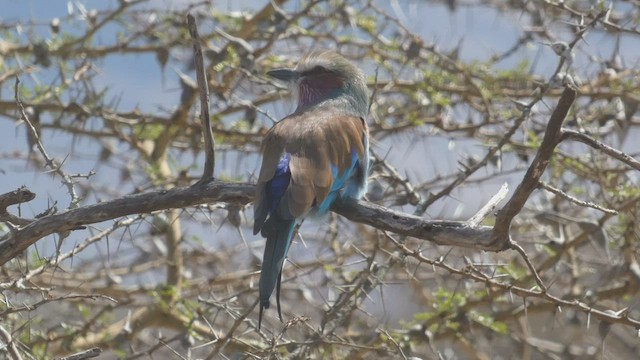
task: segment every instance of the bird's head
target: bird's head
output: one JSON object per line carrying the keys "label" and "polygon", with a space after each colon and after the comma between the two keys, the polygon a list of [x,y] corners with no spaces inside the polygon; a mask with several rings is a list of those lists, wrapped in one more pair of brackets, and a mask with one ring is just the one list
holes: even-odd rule
{"label": "bird's head", "polygon": [[329,100],[336,100],[337,107],[343,105],[346,110],[357,116],[364,117],[368,111],[368,93],[364,76],[361,70],[344,57],[332,51],[324,51],[320,52],[314,52],[304,57],[299,63],[295,69],[279,69],[268,71],[268,75],[285,82],[293,83],[298,99],[298,110],[302,110]]}

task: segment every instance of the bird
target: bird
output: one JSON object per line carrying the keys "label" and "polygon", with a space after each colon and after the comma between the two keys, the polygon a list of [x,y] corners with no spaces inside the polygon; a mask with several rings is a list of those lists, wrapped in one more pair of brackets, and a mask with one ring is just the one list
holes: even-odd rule
{"label": "bird", "polygon": [[280,289],[283,265],[292,241],[295,227],[308,215],[320,216],[327,213],[333,203],[348,198],[362,199],[367,190],[367,180],[369,172],[369,133],[366,119],[369,109],[369,97],[364,73],[350,61],[336,52],[325,50],[312,52],[303,57],[294,69],[281,68],[269,71],[267,75],[292,86],[298,102],[295,111],[278,122],[266,133],[261,146],[262,162],[257,182],[254,200],[254,235],[260,233],[266,240],[259,283],[259,317],[258,330],[260,329],[264,310],[269,308],[271,296],[275,288],[278,317],[282,321],[280,305]]}

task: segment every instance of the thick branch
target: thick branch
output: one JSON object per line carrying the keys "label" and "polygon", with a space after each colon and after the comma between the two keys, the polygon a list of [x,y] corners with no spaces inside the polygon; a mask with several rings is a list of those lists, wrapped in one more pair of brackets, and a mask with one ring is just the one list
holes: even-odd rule
{"label": "thick branch", "polygon": [[504,241],[509,235],[509,230],[513,219],[522,209],[533,191],[538,187],[540,179],[544,172],[551,158],[556,147],[561,139],[561,126],[576,97],[576,90],[569,87],[566,87],[548,123],[541,145],[534,159],[528,169],[523,179],[508,202],[497,214],[494,228],[497,240]]}
{"label": "thick branch", "polygon": [[44,217],[17,231],[4,242],[0,244],[0,265],[4,264],[19,254],[40,239],[54,233],[69,231],[82,225],[92,224],[134,214],[147,213],[174,208],[182,208],[195,205],[216,202],[235,202],[248,203],[252,198],[254,186],[249,184],[213,182],[206,185],[155,191],[127,196],[113,200],[74,209],[64,212]]}
{"label": "thick branch", "polygon": [[492,226],[471,226],[467,222],[449,221],[428,221],[420,217],[400,212],[371,203],[359,200],[348,200],[332,206],[332,210],[352,221],[369,225],[378,229],[426,240],[441,245],[457,246],[488,251],[500,251],[504,249],[502,245],[495,242]]}
{"label": "thick branch", "polygon": [[[246,204],[252,200],[254,192],[254,185],[243,183],[227,183],[219,181],[185,188],[176,188],[126,196],[122,198],[78,208],[41,218],[12,234],[7,240],[0,244],[0,266],[12,259],[43,237],[55,233],[69,231],[79,226],[97,223],[129,215],[147,213],[174,208],[182,208],[206,203],[223,202]],[[464,222],[442,221],[427,221],[419,217],[402,213],[363,201],[349,201],[335,206],[333,210],[353,221],[367,224],[380,229],[433,242],[440,245],[451,245],[490,251],[499,251],[503,249],[504,243],[496,244],[493,240],[491,227],[481,226],[473,227]]]}
{"label": "thick branch", "polygon": [[[361,201],[347,201],[335,206],[333,210],[353,221],[370,225],[380,229],[433,242],[440,245],[457,246],[489,251],[502,251],[509,242],[509,230],[512,219],[519,213],[532,192],[538,185],[541,177],[560,139],[562,123],[576,95],[575,90],[566,88],[549,122],[543,141],[537,154],[521,183],[510,200],[498,214],[495,227],[473,226],[467,222],[431,221]],[[251,201],[254,188],[249,184],[237,184],[216,181],[187,188],[179,188],[138,194],[45,217],[36,221],[15,233],[0,245],[0,265],[4,264],[43,237],[58,232],[69,231],[80,226],[109,220],[128,215],[185,207],[214,202],[236,202],[244,204]]]}

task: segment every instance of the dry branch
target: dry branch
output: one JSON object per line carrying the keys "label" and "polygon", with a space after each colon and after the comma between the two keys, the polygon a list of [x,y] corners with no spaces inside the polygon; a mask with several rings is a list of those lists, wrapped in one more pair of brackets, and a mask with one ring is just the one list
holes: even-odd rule
{"label": "dry branch", "polygon": [[155,191],[127,196],[113,200],[77,208],[64,212],[44,217],[17,231],[0,245],[0,264],[4,264],[29,246],[45,236],[56,233],[69,231],[82,225],[92,224],[134,214],[146,213],[175,208],[182,208],[199,204],[219,202],[235,202],[248,203],[252,197],[253,191],[253,185],[247,184],[234,184],[215,181],[206,185]]}
{"label": "dry branch", "polygon": [[429,241],[439,245],[456,246],[488,251],[500,251],[505,249],[504,242],[499,243],[495,241],[492,226],[472,226],[468,222],[452,221],[429,221],[417,216],[400,212],[371,203],[360,200],[349,200],[333,206],[333,210],[352,221],[369,225],[378,229]]}
{"label": "dry branch", "polygon": [[57,360],[80,360],[98,357],[102,352],[101,348],[93,348],[60,358],[57,358]]}
{"label": "dry branch", "polygon": [[27,202],[32,200],[35,198],[36,194],[32,192],[25,187],[22,187],[18,189],[5,194],[0,195],[0,221],[5,221],[14,225],[23,226],[28,225],[32,220],[21,218],[12,214],[7,211],[7,207],[9,206]]}
{"label": "dry branch", "polygon": [[570,129],[563,128],[561,131],[561,141],[568,139],[583,143],[612,157],[618,160],[639,171],[640,171],[640,162],[631,156],[621,151],[611,147],[583,133]]}
{"label": "dry branch", "polygon": [[195,68],[197,76],[197,81],[200,94],[201,112],[201,122],[205,145],[205,161],[203,174],[199,182],[205,182],[213,178],[215,165],[215,144],[212,132],[209,108],[210,103],[208,83],[203,58],[201,43],[194,17],[190,13],[187,16],[187,24],[192,39],[193,45]]}
{"label": "dry branch", "polygon": [[1,349],[5,349],[10,356],[12,360],[21,360],[23,359],[21,355],[11,334],[7,330],[0,326],[0,345],[2,345]]}
{"label": "dry branch", "polygon": [[522,181],[518,186],[510,199],[507,203],[497,214],[495,226],[495,232],[498,239],[504,239],[508,236],[512,220],[522,209],[533,191],[538,187],[540,179],[544,172],[551,158],[556,147],[561,139],[561,127],[564,120],[576,97],[576,90],[569,87],[566,87],[560,98],[556,107],[550,118],[540,147],[535,157],[524,176]]}
{"label": "dry branch", "polygon": [[[221,202],[247,204],[253,199],[254,185],[243,183],[230,183],[214,181],[207,184],[200,184],[189,187],[155,191],[127,196],[117,199],[74,209],[41,218],[18,230],[0,244],[0,266],[14,258],[28,247],[44,237],[51,234],[69,231],[83,225],[93,224],[126,216],[176,208],[182,208],[202,204]],[[428,221],[416,216],[406,214],[363,201],[348,201],[335,206],[333,210],[351,220],[369,225],[384,230],[429,241],[441,245],[459,246],[489,251],[499,251],[504,249],[504,243],[496,243],[493,237],[492,228],[487,226],[471,226],[465,222],[445,221]]]}

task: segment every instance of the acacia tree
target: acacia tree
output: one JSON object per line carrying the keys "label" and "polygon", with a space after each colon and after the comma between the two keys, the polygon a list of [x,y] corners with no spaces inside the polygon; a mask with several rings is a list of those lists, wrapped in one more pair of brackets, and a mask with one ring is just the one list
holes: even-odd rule
{"label": "acacia tree", "polygon": [[[2,22],[0,44],[1,123],[6,132],[15,130],[18,146],[1,150],[3,185],[23,181],[27,187],[1,189],[0,288],[0,354],[13,359],[45,359],[75,354],[77,359],[106,355],[121,358],[347,358],[630,358],[636,351],[640,316],[636,299],[640,277],[638,261],[638,134],[640,94],[638,63],[639,11],[634,2],[606,3],[539,1],[389,4],[370,1],[271,1],[246,12],[224,11],[207,2],[193,2],[173,10],[152,2],[123,0],[96,11],[79,2],[69,3],[66,17]],[[333,48],[363,67],[369,75],[373,163],[367,200],[337,204],[328,218],[306,222],[299,230],[283,273],[283,324],[269,311],[261,331],[257,331],[257,284],[263,241],[250,235],[254,173],[261,136],[276,120],[287,114],[286,89],[264,76],[269,69],[288,65],[313,48]],[[453,45],[425,37],[407,19],[433,20],[447,7],[452,20],[483,10],[513,25],[515,42],[504,45],[503,38],[486,38],[487,48],[468,54],[465,40]],[[166,87],[161,105],[131,106],[144,100],[122,99],[99,75],[112,62],[124,64],[133,57],[153,58]]]}

